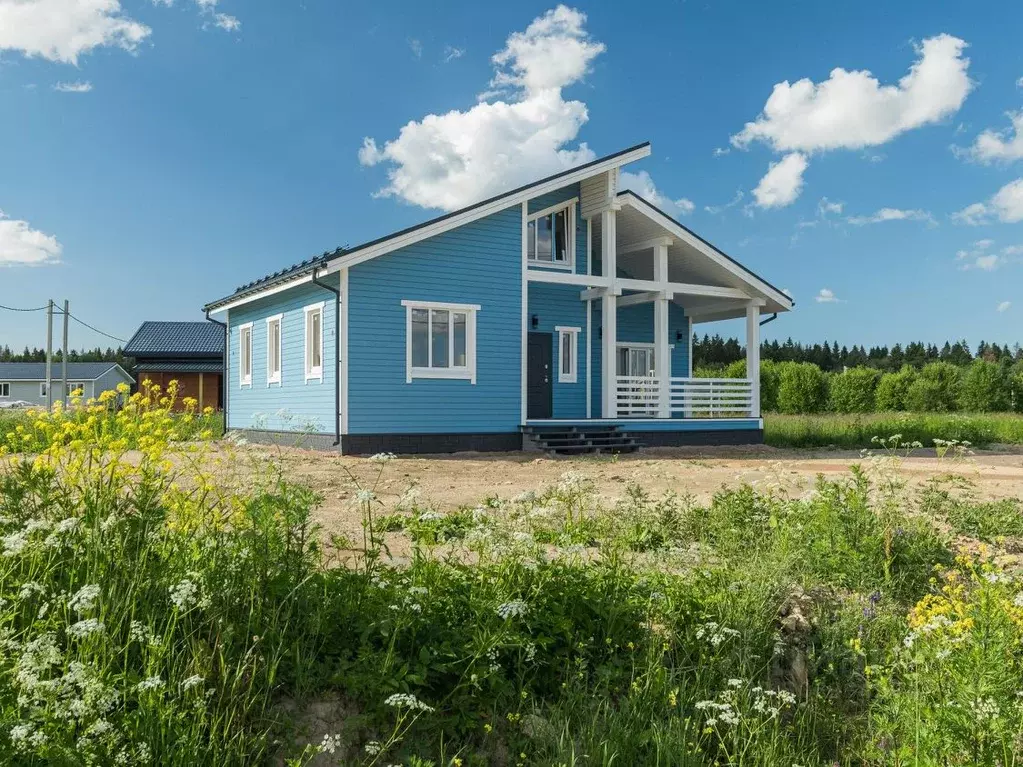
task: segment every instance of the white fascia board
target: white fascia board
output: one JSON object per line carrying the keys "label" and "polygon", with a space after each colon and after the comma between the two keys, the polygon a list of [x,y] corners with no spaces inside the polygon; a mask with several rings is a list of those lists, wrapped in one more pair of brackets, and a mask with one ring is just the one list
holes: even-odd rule
{"label": "white fascia board", "polygon": [[327,265],[322,274],[330,274],[342,268],[356,265],[401,248],[443,233],[525,202],[533,198],[559,189],[587,178],[644,158],[651,154],[650,146],[646,145],[598,164],[529,187],[517,193],[468,210],[458,215],[446,218],[431,225],[418,228],[401,236],[392,238],[354,253],[350,257],[341,256]]}
{"label": "white fascia board", "polygon": [[676,295],[691,295],[741,299],[747,301],[751,298],[746,292],[735,288],[717,286],[655,281],[620,278],[615,281],[620,286],[628,290],[670,292]]}
{"label": "white fascia board", "polygon": [[530,269],[527,275],[529,281],[583,286],[584,287],[611,287],[611,278],[601,276],[571,273],[550,272]]}
{"label": "white fascia board", "polygon": [[312,274],[307,274],[289,281],[275,285],[237,299],[228,303],[211,310],[211,314],[220,312],[262,299],[290,289],[296,286],[312,282]]}
{"label": "white fascia board", "polygon": [[623,203],[667,229],[675,236],[701,253],[764,296],[775,300],[787,310],[792,308],[793,303],[791,298],[741,268],[714,248],[693,235],[668,217],[657,212],[642,204],[637,204],[636,200],[628,196],[622,196]]}

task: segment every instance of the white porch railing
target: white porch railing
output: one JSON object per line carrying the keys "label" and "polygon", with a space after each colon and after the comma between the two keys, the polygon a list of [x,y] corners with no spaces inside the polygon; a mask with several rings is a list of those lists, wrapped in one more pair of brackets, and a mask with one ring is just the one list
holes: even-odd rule
{"label": "white porch railing", "polygon": [[[699,378],[670,378],[668,418],[684,418],[752,417],[753,413],[753,389],[750,381],[745,379]],[[617,415],[622,418],[653,418],[662,416],[660,382],[657,376],[618,376],[616,382]]]}

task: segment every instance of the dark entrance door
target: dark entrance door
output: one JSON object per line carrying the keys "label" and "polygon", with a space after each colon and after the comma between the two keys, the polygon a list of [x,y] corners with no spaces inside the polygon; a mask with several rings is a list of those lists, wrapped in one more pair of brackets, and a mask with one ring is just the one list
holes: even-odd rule
{"label": "dark entrance door", "polygon": [[552,418],[552,334],[531,332],[528,334],[527,377],[527,418],[532,419]]}

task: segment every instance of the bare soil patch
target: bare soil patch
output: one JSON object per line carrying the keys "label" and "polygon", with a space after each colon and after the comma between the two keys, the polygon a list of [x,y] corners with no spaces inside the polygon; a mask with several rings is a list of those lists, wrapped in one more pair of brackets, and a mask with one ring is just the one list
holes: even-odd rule
{"label": "bare soil patch", "polygon": [[[243,451],[279,462],[287,476],[315,488],[325,497],[315,516],[326,531],[361,537],[361,516],[351,500],[356,490],[347,472],[351,472],[364,486],[373,487],[387,510],[394,506],[413,485],[419,489],[417,505],[443,512],[477,504],[491,495],[509,499],[527,491],[543,491],[568,471],[591,478],[602,501],[610,505],[622,497],[633,482],[655,497],[670,491],[706,502],[718,490],[748,482],[812,483],[818,474],[830,478],[848,474],[850,466],[860,460],[859,452],[787,450],[764,446],[704,448],[648,449],[631,455],[554,458],[535,453],[400,457],[381,465],[367,459],[297,448],[246,446]],[[920,487],[932,478],[958,475],[973,482],[979,499],[1023,498],[1023,448],[1016,446],[979,451],[964,462],[937,458],[933,451],[919,451],[904,461],[901,471],[912,487]]]}

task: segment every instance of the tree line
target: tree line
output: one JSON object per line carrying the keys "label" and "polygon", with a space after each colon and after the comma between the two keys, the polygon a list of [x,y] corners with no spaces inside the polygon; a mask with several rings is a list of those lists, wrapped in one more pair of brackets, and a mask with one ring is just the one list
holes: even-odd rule
{"label": "tree line", "polygon": [[[973,351],[965,340],[947,341],[941,346],[919,342],[910,342],[904,346],[898,343],[892,346],[839,346],[837,342],[810,343],[794,342],[791,337],[782,343],[776,340],[761,342],[761,359],[779,362],[811,363],[825,372],[839,372],[846,368],[867,367],[886,372],[896,372],[906,365],[919,369],[932,362],[940,361],[963,367],[978,359],[990,362],[1023,362],[1023,347],[1018,343],[1011,345],[981,341]],[[745,346],[738,339],[706,334],[701,338],[693,334],[693,367],[724,367],[745,358]]]}
{"label": "tree line", "polygon": [[[121,347],[114,349],[109,347],[104,350],[98,346],[93,349],[69,350],[68,357],[68,362],[114,362],[129,370],[132,360],[124,355]],[[46,349],[25,347],[23,351],[19,353],[12,350],[10,346],[6,345],[0,347],[0,362],[46,362]],[[62,361],[62,351],[54,349],[53,361]]]}

